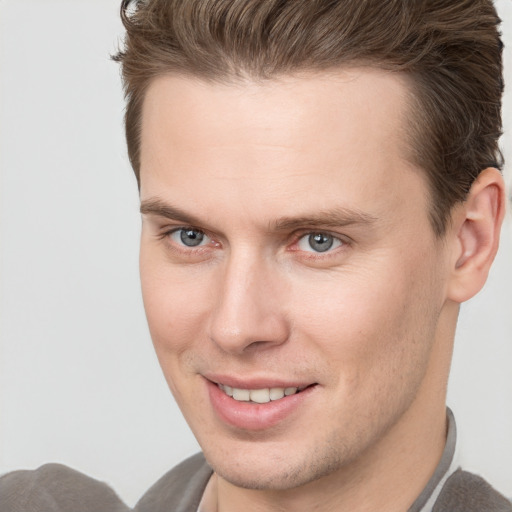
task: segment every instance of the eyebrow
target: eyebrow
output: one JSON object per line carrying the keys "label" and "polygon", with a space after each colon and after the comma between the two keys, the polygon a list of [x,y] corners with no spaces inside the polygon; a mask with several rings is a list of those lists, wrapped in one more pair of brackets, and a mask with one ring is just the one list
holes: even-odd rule
{"label": "eyebrow", "polygon": [[153,215],[163,217],[168,219],[182,222],[186,224],[197,226],[201,225],[202,223],[200,219],[190,214],[179,208],[169,204],[157,198],[153,198],[141,201],[140,209],[140,213],[144,215]]}
{"label": "eyebrow", "polygon": [[[368,213],[355,209],[336,207],[336,208],[318,211],[310,215],[301,215],[296,217],[286,216],[270,222],[268,227],[270,232],[289,231],[301,228],[317,228],[342,227],[352,225],[358,225],[369,226],[377,222],[378,218]],[[169,204],[157,198],[150,198],[141,202],[140,210],[141,214],[150,215],[154,215],[185,223],[186,224],[199,227],[205,223],[198,218],[175,206]]]}
{"label": "eyebrow", "polygon": [[318,211],[311,215],[307,215],[295,217],[283,217],[273,222],[270,226],[272,230],[279,231],[288,231],[300,228],[306,227],[310,228],[341,227],[352,225],[358,225],[369,226],[374,224],[378,221],[377,217],[365,212],[355,209],[336,207],[336,208]]}

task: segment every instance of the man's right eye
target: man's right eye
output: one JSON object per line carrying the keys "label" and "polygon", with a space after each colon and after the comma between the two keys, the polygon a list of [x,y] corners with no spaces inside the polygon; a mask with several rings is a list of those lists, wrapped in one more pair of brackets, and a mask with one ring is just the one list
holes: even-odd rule
{"label": "man's right eye", "polygon": [[193,248],[203,246],[211,243],[211,239],[203,232],[199,230],[191,228],[182,228],[175,230],[170,234],[170,238],[178,245]]}

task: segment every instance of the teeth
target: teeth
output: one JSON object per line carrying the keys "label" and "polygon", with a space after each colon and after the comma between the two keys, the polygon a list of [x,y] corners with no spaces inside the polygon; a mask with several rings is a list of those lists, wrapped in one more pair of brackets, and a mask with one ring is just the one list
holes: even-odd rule
{"label": "teeth", "polygon": [[238,401],[250,401],[250,390],[245,389],[233,388],[233,398]]}
{"label": "teeth", "polygon": [[278,400],[286,396],[292,395],[303,389],[295,387],[280,388],[248,389],[233,388],[226,385],[218,384],[218,387],[229,396],[238,401],[250,401],[256,403],[267,403],[270,401]]}
{"label": "teeth", "polygon": [[285,395],[285,389],[281,388],[271,388],[269,392],[270,400],[277,400],[283,398]]}
{"label": "teeth", "polygon": [[270,401],[270,393],[269,389],[260,389],[256,390],[251,390],[250,393],[250,397],[251,401],[258,403],[266,403]]}

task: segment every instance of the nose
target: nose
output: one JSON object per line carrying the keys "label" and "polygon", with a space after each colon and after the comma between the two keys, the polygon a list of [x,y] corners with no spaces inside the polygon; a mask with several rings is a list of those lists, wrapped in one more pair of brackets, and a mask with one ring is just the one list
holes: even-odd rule
{"label": "nose", "polygon": [[256,348],[265,349],[284,343],[289,338],[289,322],[285,313],[283,281],[278,268],[271,262],[266,262],[263,258],[248,254],[232,254],[220,274],[214,291],[216,295],[209,323],[209,338],[224,351],[233,354],[240,354]]}

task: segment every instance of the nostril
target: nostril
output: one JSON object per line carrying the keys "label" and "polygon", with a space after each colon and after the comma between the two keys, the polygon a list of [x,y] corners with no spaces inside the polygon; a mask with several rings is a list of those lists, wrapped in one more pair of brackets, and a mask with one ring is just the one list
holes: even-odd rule
{"label": "nostril", "polygon": [[250,350],[252,348],[256,349],[264,345],[269,343],[270,342],[262,341],[255,341],[251,343],[246,347],[246,350]]}

